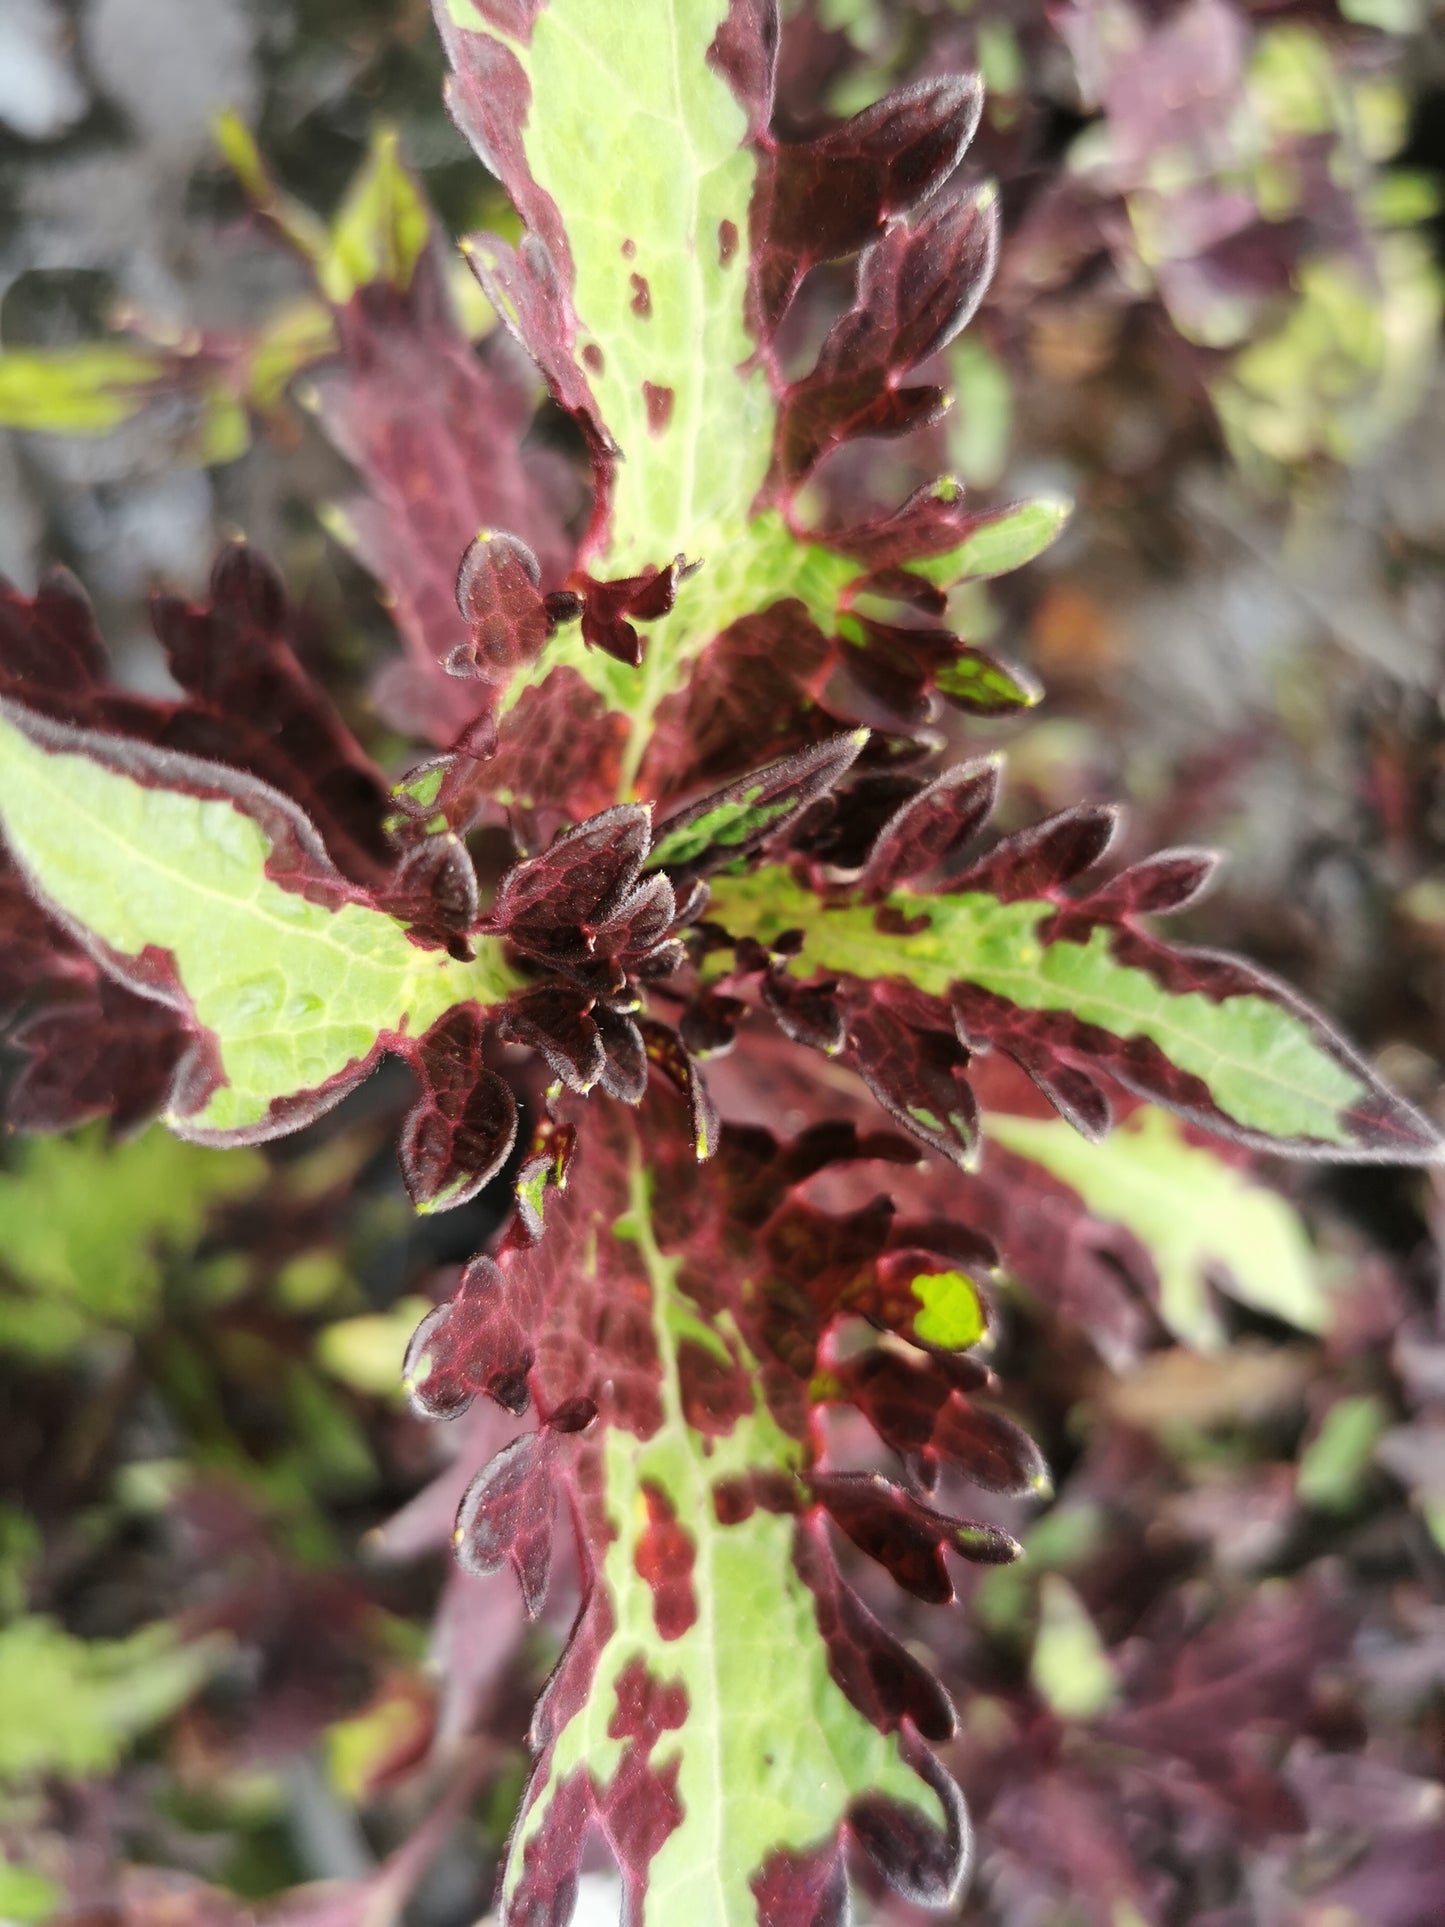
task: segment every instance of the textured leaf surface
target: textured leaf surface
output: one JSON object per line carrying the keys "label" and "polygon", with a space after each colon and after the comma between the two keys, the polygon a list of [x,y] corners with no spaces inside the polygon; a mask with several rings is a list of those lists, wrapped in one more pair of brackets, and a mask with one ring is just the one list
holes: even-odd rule
{"label": "textured leaf surface", "polygon": [[784,931],[803,930],[804,948],[787,966],[794,975],[873,980],[901,979],[954,1012],[965,1038],[1008,1051],[1032,1073],[1042,1056],[1046,1079],[1054,1062],[1095,1071],[1194,1120],[1260,1146],[1317,1154],[1432,1159],[1440,1152],[1436,1134],[1290,991],[1251,967],[1204,952],[1169,948],[1118,915],[1114,902],[1091,915],[1091,902],[1032,895],[1051,878],[1069,878],[1095,859],[1110,827],[1074,815],[1002,843],[961,880],[991,886],[942,895],[895,889],[874,909],[850,901],[823,902],[777,866],[715,880],[710,915],[733,935],[769,945]]}
{"label": "textured leaf surface", "polygon": [[1158,1275],[1158,1308],[1175,1337],[1198,1346],[1215,1346],[1223,1336],[1206,1287],[1215,1280],[1236,1300],[1311,1332],[1324,1329],[1329,1306],[1302,1223],[1288,1202],[1206,1147],[1190,1143],[1169,1116],[1144,1106],[1127,1118],[1102,1145],[1091,1145],[1062,1121],[987,1114],[985,1136],[1036,1163],[1073,1188],[1097,1223],[1123,1225],[1149,1251]]}
{"label": "textured leaf surface", "polygon": [[[529,699],[544,690],[576,707],[576,682],[593,693],[585,728],[600,743],[616,739],[615,794],[666,795],[737,769],[712,767],[697,751],[709,704],[688,694],[688,675],[737,682],[721,665],[744,645],[743,625],[777,619],[788,661],[815,640],[833,661],[900,652],[847,620],[850,593],[885,554],[893,592],[943,606],[938,587],[1016,565],[1057,531],[1062,511],[1052,500],[989,517],[963,513],[956,483],[939,483],[937,512],[901,517],[884,537],[813,536],[794,524],[792,495],[803,476],[850,435],[898,433],[937,414],[947,398],[907,379],[971,314],[991,271],[996,226],[992,198],[953,173],[976,124],[980,91],[974,79],[939,79],[878,104],[818,141],[781,147],[768,132],[778,25],[773,5],[652,0],[643,17],[600,0],[554,0],[516,8],[457,0],[437,9],[453,70],[451,102],[460,125],[512,195],[525,226],[520,246],[478,235],[469,256],[503,320],[538,362],[556,398],[579,419],[593,451],[597,501],[570,588],[666,570],[676,556],[700,565],[642,640],[607,641],[595,627],[561,633],[504,695],[498,791],[527,805],[550,801],[547,764],[534,750],[548,713]],[[1026,684],[944,632],[873,673],[915,722],[937,689],[990,712],[1034,699]],[[811,374],[788,380],[773,340],[809,264],[859,255],[854,304],[832,329]],[[803,684],[774,675],[752,722],[780,747],[807,743],[824,674]],[[878,692],[837,690],[827,704],[832,722],[883,721]]]}
{"label": "textured leaf surface", "polygon": [[[886,1480],[828,1473],[807,1414],[812,1397],[851,1401],[862,1363],[834,1372],[828,1362],[838,1321],[856,1315],[924,1342],[925,1311],[949,1264],[924,1227],[897,1223],[883,1201],[842,1219],[814,1210],[799,1189],[822,1166],[884,1151],[831,1124],[782,1148],[761,1132],[725,1134],[706,1189],[690,1181],[691,1145],[676,1101],[659,1095],[637,1112],[590,1112],[561,1195],[544,1187],[540,1242],[520,1220],[497,1261],[478,1260],[454,1301],[426,1320],[411,1348],[412,1394],[424,1411],[449,1416],[485,1389],[515,1410],[520,1381],[543,1417],[478,1478],[457,1522],[462,1556],[487,1568],[512,1563],[534,1608],[545,1581],[552,1485],[568,1489],[581,1536],[585,1600],[569,1647],[536,1715],[539,1762],[509,1854],[506,1919],[567,1919],[586,1834],[594,1827],[618,1859],[635,1922],[792,1922],[798,1894],[817,1890],[819,1923],[842,1922],[841,1839],[850,1832],[902,1891],[937,1904],[952,1892],[963,1868],[962,1818],[949,1784],[918,1741],[949,1734],[953,1715],[923,1671],[882,1630],[840,1579],[821,1525],[826,1514],[901,1581],[935,1600],[953,1595],[940,1548],[987,1560],[1015,1556],[1008,1535],[939,1513]],[[946,1377],[917,1445],[985,1481],[1026,1488],[1037,1481],[1038,1459],[1001,1421],[969,1420]],[[973,1312],[933,1334],[945,1348],[971,1344],[983,1331],[977,1289],[960,1275],[951,1289]],[[988,1374],[943,1351],[939,1372]],[[870,1377],[873,1412],[886,1404],[882,1382]]]}
{"label": "textured leaf surface", "polygon": [[[200,1033],[200,1048],[173,1099],[172,1122],[190,1135],[261,1138],[297,1121],[277,1106],[302,1094],[337,1096],[371,1061],[384,1034],[419,1034],[455,1002],[498,1003],[517,982],[493,944],[467,965],[413,944],[400,923],[373,908],[335,871],[306,819],[282,796],[220,767],[144,745],[97,736],[8,709],[0,721],[0,816],[11,851],[60,918],[98,945],[122,976],[188,1011]],[[287,888],[270,871],[296,865]]]}

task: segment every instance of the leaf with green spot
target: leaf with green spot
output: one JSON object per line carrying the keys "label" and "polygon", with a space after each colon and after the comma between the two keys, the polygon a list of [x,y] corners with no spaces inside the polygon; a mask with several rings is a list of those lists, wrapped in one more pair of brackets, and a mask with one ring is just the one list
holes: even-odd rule
{"label": "leaf with green spot", "polygon": [[[819,1921],[842,1920],[842,1840],[856,1838],[904,1893],[940,1904],[955,1890],[964,1836],[956,1795],[917,1739],[948,1736],[953,1715],[919,1665],[894,1644],[840,1580],[822,1526],[824,1511],[901,1578],[934,1599],[950,1597],[941,1548],[988,1561],[1014,1553],[1006,1534],[940,1514],[884,1480],[850,1484],[815,1467],[811,1399],[849,1397],[854,1380],[820,1369],[839,1321],[859,1312],[905,1335],[916,1312],[945,1308],[946,1340],[961,1344],[982,1328],[972,1283],[949,1277],[947,1256],[919,1244],[928,1234],[872,1207],[839,1219],[810,1206],[797,1189],[821,1164],[871,1155],[875,1147],[846,1129],[781,1148],[760,1132],[724,1133],[707,1189],[690,1182],[691,1149],[676,1102],[658,1093],[636,1115],[615,1109],[588,1117],[564,1193],[548,1203],[545,1234],[519,1218],[496,1261],[480,1261],[452,1304],[429,1316],[413,1344],[414,1399],[429,1414],[453,1414],[488,1387],[514,1409],[521,1379],[542,1420],[483,1475],[459,1519],[463,1558],[515,1566],[535,1607],[546,1579],[553,1485],[567,1490],[580,1535],[586,1595],[571,1643],[535,1717],[538,1765],[510,1848],[502,1918],[562,1917],[588,1825],[607,1831],[638,1922],[785,1920],[802,1891],[828,1896]],[[1020,1454],[1011,1439],[965,1423],[944,1385],[947,1443],[965,1474],[979,1451],[985,1481]]]}
{"label": "leaf with green spot", "polygon": [[657,826],[647,861],[648,867],[666,869],[676,882],[702,875],[749,852],[784,829],[807,806],[826,794],[846,773],[868,740],[868,732],[858,729],[752,773],[667,818]]}
{"label": "leaf with green spot", "polygon": [[922,1306],[912,1321],[914,1335],[927,1344],[946,1350],[963,1350],[979,1342],[986,1332],[986,1318],[976,1285],[965,1274],[950,1270],[933,1273],[922,1273],[909,1280],[909,1288]]}

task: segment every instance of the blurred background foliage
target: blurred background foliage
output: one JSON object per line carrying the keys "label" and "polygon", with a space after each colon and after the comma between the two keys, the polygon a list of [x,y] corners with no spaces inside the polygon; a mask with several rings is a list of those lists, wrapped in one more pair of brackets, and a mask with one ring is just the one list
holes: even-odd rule
{"label": "blurred background foliage", "polygon": [[[994,291],[947,361],[956,407],[924,447],[880,444],[826,487],[891,501],[942,459],[983,496],[1062,489],[1079,508],[1049,557],[970,606],[974,633],[1002,632],[1050,691],[1037,721],[967,735],[1007,744],[1012,822],[1081,800],[1130,800],[1129,849],[1217,841],[1233,859],[1191,933],[1264,960],[1337,1014],[1406,1094],[1445,1115],[1445,390],[1439,365],[1445,178],[1445,15],[1428,0],[804,0],[787,11],[778,126],[797,136],[924,72],[978,66],[991,92],[971,162],[1000,181],[1007,237]],[[568,1589],[529,1632],[510,1584],[449,1570],[450,1515],[495,1414],[468,1415],[465,1443],[405,1416],[398,1363],[413,1324],[495,1226],[497,1199],[421,1222],[408,1209],[390,1150],[408,1090],[388,1073],[293,1144],[225,1154],[100,1131],[6,1143],[0,1184],[0,1921],[223,1923],[244,1918],[444,1927],[481,1917],[524,1773],[527,1709],[566,1632]],[[1004,1281],[996,1366],[1056,1473],[1050,1503],[997,1509],[1031,1557],[970,1580],[965,1610],[932,1614],[856,1575],[956,1694],[964,1727],[951,1757],[979,1825],[979,1875],[959,1917],[1000,1926],[1434,1927],[1445,1890],[1445,1187],[1384,1170],[1244,1171],[1142,1112],[1084,1170],[1062,1125],[1003,1119],[999,1150],[1043,1165],[1031,1271]],[[441,110],[441,57],[422,0],[7,0],[0,17],[0,448],[0,566],[28,589],[46,560],[66,560],[90,587],[132,686],[165,689],[143,602],[157,581],[199,592],[216,543],[239,528],[275,556],[305,613],[311,661],[382,759],[407,760],[368,709],[367,685],[395,644],[341,501],[355,483],[316,406],[337,346],[334,306],[374,281],[404,279],[434,213],[446,235],[512,218]],[[452,293],[474,339],[490,321],[459,266]],[[578,1918],[616,1918],[602,1871]],[[574,452],[544,408],[533,436]],[[815,275],[818,316],[839,292],[828,269]],[[917,1917],[874,1896],[863,1919]]]}

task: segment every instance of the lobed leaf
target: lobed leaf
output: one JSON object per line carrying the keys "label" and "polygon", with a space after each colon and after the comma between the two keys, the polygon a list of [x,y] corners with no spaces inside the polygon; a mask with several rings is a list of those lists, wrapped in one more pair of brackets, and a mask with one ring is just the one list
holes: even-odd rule
{"label": "lobed leaf", "polygon": [[[616,798],[674,796],[737,772],[736,737],[718,725],[717,700],[737,701],[743,655],[764,650],[803,670],[767,666],[765,691],[750,689],[749,739],[800,749],[840,724],[891,720],[912,729],[940,692],[989,714],[1036,699],[1030,684],[939,630],[900,667],[865,665],[886,694],[837,687],[817,714],[830,669],[905,648],[848,620],[851,592],[867,581],[867,536],[813,536],[790,524],[797,484],[846,437],[899,431],[935,415],[947,398],[907,376],[968,319],[992,270],[992,191],[961,184],[954,170],[977,122],[981,90],[973,78],[936,78],[883,101],[813,142],[783,146],[768,131],[779,22],[770,0],[723,9],[713,0],[651,0],[648,32],[603,0],[550,0],[520,10],[458,0],[437,10],[453,71],[450,99],[458,123],[513,198],[524,226],[519,246],[477,236],[469,255],[502,320],[534,357],[556,399],[576,417],[592,448],[596,501],[569,591],[608,580],[645,592],[685,555],[700,568],[658,607],[649,637],[586,612],[581,633],[560,633],[502,696],[495,792],[514,804],[543,809],[559,801],[546,749],[559,722],[588,739]],[[938,582],[987,572],[1039,547],[1062,517],[1053,502],[998,518],[963,514],[950,482],[942,516],[905,518],[884,543],[895,577],[889,591],[942,608]],[[829,334],[813,372],[790,383],[782,373],[773,338],[810,264],[858,253],[856,302]],[[715,736],[734,760],[719,768],[707,747]],[[931,576],[909,571],[919,557],[931,558]],[[626,146],[625,175],[606,162]]]}
{"label": "lobed leaf", "polygon": [[289,1129],[339,1099],[374,1063],[384,1040],[418,1034],[456,1003],[498,1004],[519,982],[494,940],[469,964],[415,946],[397,921],[376,909],[332,864],[310,823],[290,800],[245,774],[174,751],[61,724],[0,703],[0,819],[10,851],[48,907],[124,982],[182,1012],[194,1040],[171,1091],[168,1122],[198,1141],[256,1141]]}
{"label": "lobed leaf", "polygon": [[[709,1187],[688,1184],[689,1140],[657,1095],[641,1111],[590,1115],[560,1194],[546,1190],[508,1235],[498,1261],[478,1260],[452,1304],[429,1316],[412,1346],[412,1395],[427,1413],[454,1414],[480,1389],[515,1407],[523,1383],[547,1418],[481,1473],[458,1515],[461,1555],[488,1568],[510,1561],[533,1605],[544,1581],[554,1491],[566,1491],[579,1534],[585,1597],[570,1645],[535,1717],[538,1763],[508,1855],[502,1918],[567,1918],[589,1834],[605,1840],[621,1869],[631,1920],[784,1921],[802,1892],[823,1924],[846,1917],[841,1846],[851,1836],[905,1894],[939,1905],[957,1888],[967,1839],[955,1793],[918,1738],[949,1735],[953,1713],[921,1667],[894,1643],[843,1583],[819,1524],[825,1510],[925,1597],[951,1597],[941,1547],[984,1558],[1013,1556],[1007,1536],[948,1517],[886,1481],[855,1480],[819,1465],[808,1410],[832,1331],[860,1310],[906,1333],[920,1266],[940,1274],[947,1257],[908,1246],[925,1228],[895,1226],[886,1207],[835,1220],[807,1205],[797,1188],[827,1163],[876,1154],[884,1147],[834,1125],[780,1148],[764,1133],[725,1133]],[[997,1427],[978,1463],[985,1481],[1020,1447]],[[973,1466],[964,1424],[947,1415],[939,1446]],[[948,1333],[967,1344],[983,1327]]]}
{"label": "lobed leaf", "polygon": [[[709,915],[733,938],[770,946],[783,932],[802,931],[804,943],[785,968],[804,982],[821,976],[841,982],[844,1012],[874,1008],[846,986],[900,982],[948,1007],[967,1046],[998,1048],[1016,1058],[1076,1123],[1097,1133],[1108,1123],[1100,1078],[1249,1145],[1301,1155],[1422,1161],[1439,1157],[1439,1138],[1431,1125],[1387,1089],[1357,1054],[1290,990],[1254,967],[1204,951],[1169,946],[1138,927],[1110,896],[1073,900],[1037,893],[1091,865],[1113,834],[1112,812],[1074,811],[1002,843],[942,895],[896,887],[875,907],[850,899],[823,901],[778,866],[715,879]],[[872,1047],[866,1027],[849,1040],[860,1060]],[[926,1053],[917,1042],[912,1061],[921,1069]],[[907,1104],[893,1114],[909,1123]]]}

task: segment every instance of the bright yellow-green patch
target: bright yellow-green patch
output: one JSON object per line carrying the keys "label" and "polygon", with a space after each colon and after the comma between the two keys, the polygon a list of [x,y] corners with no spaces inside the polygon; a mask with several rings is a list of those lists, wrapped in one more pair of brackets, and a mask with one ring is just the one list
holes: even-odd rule
{"label": "bright yellow-green patch", "polygon": [[931,1274],[921,1274],[910,1281],[910,1289],[923,1308],[913,1319],[914,1333],[926,1343],[950,1350],[960,1350],[975,1344],[985,1335],[986,1323],[981,1301],[975,1285],[965,1274],[953,1270]]}

